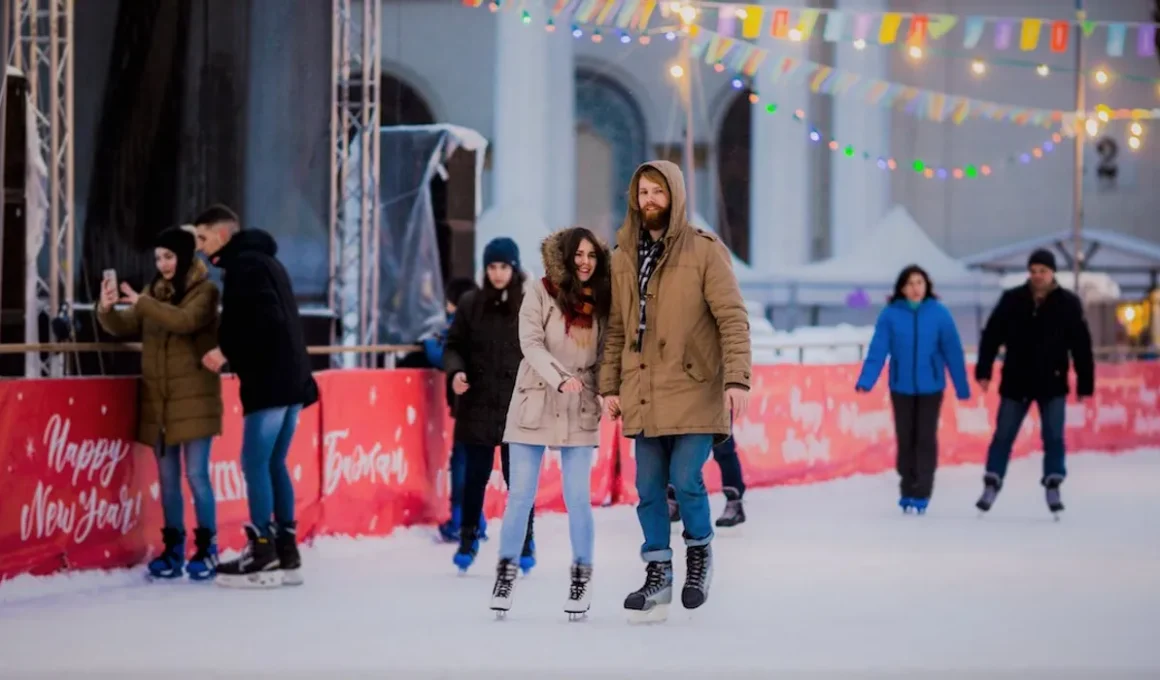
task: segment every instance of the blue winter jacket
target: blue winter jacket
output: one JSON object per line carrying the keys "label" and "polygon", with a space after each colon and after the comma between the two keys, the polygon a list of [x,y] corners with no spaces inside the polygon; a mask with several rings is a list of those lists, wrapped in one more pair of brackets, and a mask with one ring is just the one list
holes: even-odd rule
{"label": "blue winter jacket", "polygon": [[912,395],[942,393],[946,387],[946,374],[949,369],[958,399],[969,399],[970,392],[961,340],[949,310],[937,300],[928,298],[916,306],[905,300],[892,301],[880,314],[857,384],[858,389],[869,391],[876,383],[889,355],[889,389],[893,392]]}
{"label": "blue winter jacket", "polygon": [[447,329],[450,325],[453,318],[453,314],[447,314],[447,326],[436,334],[435,336],[426,338],[421,341],[422,348],[427,359],[435,368],[443,369],[443,356],[447,333]]}

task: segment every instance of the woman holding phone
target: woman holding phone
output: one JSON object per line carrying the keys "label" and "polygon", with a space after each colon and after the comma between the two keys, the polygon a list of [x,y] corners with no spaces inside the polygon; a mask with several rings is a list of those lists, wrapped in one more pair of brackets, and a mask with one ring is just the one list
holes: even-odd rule
{"label": "woman holding phone", "polygon": [[590,491],[590,478],[594,451],[599,442],[599,422],[602,408],[595,383],[602,337],[612,303],[608,249],[588,229],[572,227],[549,236],[541,245],[545,277],[530,285],[519,312],[519,342],[523,354],[508,412],[504,440],[510,449],[511,481],[502,527],[498,566],[490,608],[502,614],[511,608],[523,528],[534,505],[544,452],[547,447],[559,450],[564,499],[568,514],[572,552],[571,583],[564,609],[570,618],[585,614],[589,610],[594,536]]}
{"label": "woman holding phone", "polygon": [[[195,256],[195,236],[185,229],[171,228],[159,234],[153,246],[157,273],[145,290],[138,294],[127,283],[121,283],[119,297],[114,273],[103,280],[97,317],[101,327],[114,336],[142,335],[138,441],[153,448],[158,462],[160,492],[164,519],[163,552],[147,566],[154,578],[178,578],[185,574],[196,581],[213,578],[218,562],[215,501],[210,481],[210,452],[212,438],[222,430],[222,405],[219,375],[202,366],[201,357],[217,345],[219,289],[208,279],[207,267]],[[194,534],[195,554],[186,562],[181,470],[183,457],[198,524]],[[121,310],[113,308],[118,301],[129,306]]]}

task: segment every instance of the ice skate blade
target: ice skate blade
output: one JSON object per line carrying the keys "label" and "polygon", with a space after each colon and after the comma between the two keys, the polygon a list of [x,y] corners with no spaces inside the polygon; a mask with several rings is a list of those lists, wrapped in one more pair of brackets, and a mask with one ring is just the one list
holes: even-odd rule
{"label": "ice skate blade", "polygon": [[630,624],[641,625],[660,623],[667,621],[670,605],[666,604],[656,604],[651,609],[641,610],[628,610],[628,620]]}
{"label": "ice skate blade", "polygon": [[283,574],[282,585],[289,586],[301,586],[304,582],[304,578],[301,572],[301,569],[292,569],[288,570],[283,570]]}
{"label": "ice skate blade", "polygon": [[493,607],[494,614],[497,621],[502,621],[506,620],[507,616],[509,610],[505,609],[497,609]]}
{"label": "ice skate blade", "polygon": [[572,611],[567,612],[569,622],[580,622],[585,621],[588,617],[588,612],[584,611],[580,612]]}
{"label": "ice skate blade", "polygon": [[269,589],[281,587],[283,583],[283,574],[279,569],[240,575],[224,575],[219,572],[214,581],[217,585],[228,588],[247,589]]}

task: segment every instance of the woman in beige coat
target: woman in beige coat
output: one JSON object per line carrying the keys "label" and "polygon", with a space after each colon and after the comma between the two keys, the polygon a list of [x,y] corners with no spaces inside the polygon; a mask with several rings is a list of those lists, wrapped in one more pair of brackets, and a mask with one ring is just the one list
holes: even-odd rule
{"label": "woman in beige coat", "polygon": [[520,310],[519,335],[523,355],[507,417],[504,441],[509,447],[511,479],[501,533],[498,567],[491,608],[499,612],[509,611],[526,525],[535,500],[543,455],[549,447],[560,451],[565,505],[568,511],[572,551],[571,586],[565,610],[571,617],[584,614],[589,607],[594,534],[590,495],[590,476],[594,449],[598,445],[601,404],[596,389],[599,350],[611,303],[610,258],[607,248],[588,229],[573,227],[551,235],[541,244],[545,277],[529,285]]}

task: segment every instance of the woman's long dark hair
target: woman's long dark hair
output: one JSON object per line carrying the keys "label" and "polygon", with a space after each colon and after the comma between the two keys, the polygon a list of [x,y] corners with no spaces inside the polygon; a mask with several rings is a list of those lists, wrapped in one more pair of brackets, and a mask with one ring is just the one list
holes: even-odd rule
{"label": "woman's long dark hair", "polygon": [[[575,310],[581,303],[582,291],[586,287],[591,288],[593,300],[593,317],[600,322],[605,321],[609,315],[611,304],[611,283],[609,255],[599,240],[589,229],[582,227],[572,227],[558,241],[565,272],[564,279],[557,284],[556,301],[562,310]],[[597,266],[587,282],[581,281],[576,271],[575,256],[584,240],[588,240],[595,250]]]}
{"label": "woman's long dark hair", "polygon": [[504,314],[517,314],[522,304],[524,285],[527,276],[521,269],[513,269],[513,275],[504,289],[496,289],[485,271],[483,276],[482,287],[482,295],[486,303],[485,310],[489,309],[494,307]]}
{"label": "woman's long dark hair", "polygon": [[915,264],[905,267],[899,274],[895,284],[893,293],[890,299],[890,302],[907,299],[903,290],[912,275],[917,274],[922,276],[926,284],[926,290],[924,299],[939,299],[933,290],[933,283],[928,273],[921,267]]}

